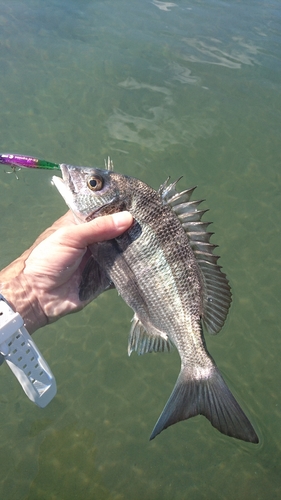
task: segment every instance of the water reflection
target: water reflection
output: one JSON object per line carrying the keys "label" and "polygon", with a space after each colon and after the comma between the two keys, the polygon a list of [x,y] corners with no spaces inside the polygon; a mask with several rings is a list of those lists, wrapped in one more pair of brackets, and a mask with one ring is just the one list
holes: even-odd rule
{"label": "water reflection", "polygon": [[229,50],[227,52],[225,42],[221,40],[213,38],[206,38],[202,39],[194,38],[183,38],[183,42],[187,45],[189,49],[186,53],[183,49],[182,58],[187,61],[204,64],[212,64],[226,67],[232,69],[240,69],[242,65],[250,65],[259,64],[256,55],[258,55],[260,51],[259,47],[245,41],[243,37],[237,36],[231,39]]}

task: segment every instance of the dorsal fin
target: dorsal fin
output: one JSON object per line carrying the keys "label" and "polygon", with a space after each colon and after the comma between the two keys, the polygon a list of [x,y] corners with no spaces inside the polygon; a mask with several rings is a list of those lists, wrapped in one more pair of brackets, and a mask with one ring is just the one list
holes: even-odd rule
{"label": "dorsal fin", "polygon": [[107,159],[104,159],[104,162],[105,170],[112,171],[114,170],[114,166],[113,162],[109,156],[108,155]]}
{"label": "dorsal fin", "polygon": [[198,209],[199,205],[205,200],[189,201],[196,187],[191,188],[182,192],[178,192],[176,188],[177,181],[169,185],[169,177],[159,189],[159,193],[164,204],[168,204],[180,221],[187,235],[190,244],[202,273],[203,283],[203,310],[202,319],[205,327],[210,334],[215,334],[219,332],[223,325],[227,316],[231,301],[231,294],[229,282],[225,274],[221,271],[221,267],[217,263],[219,256],[213,255],[213,251],[218,246],[210,243],[210,239],[213,233],[208,231],[208,226],[212,223],[201,221],[202,216],[209,210],[204,210]]}

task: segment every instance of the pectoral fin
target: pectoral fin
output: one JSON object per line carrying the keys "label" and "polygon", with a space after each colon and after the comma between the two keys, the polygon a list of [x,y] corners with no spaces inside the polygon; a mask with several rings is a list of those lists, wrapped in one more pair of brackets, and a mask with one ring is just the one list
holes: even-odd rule
{"label": "pectoral fin", "polygon": [[92,255],[88,260],[86,264],[82,274],[82,278],[79,287],[79,300],[84,301],[94,299],[99,295],[105,291],[109,289],[114,288],[114,285],[108,277],[95,258]]}

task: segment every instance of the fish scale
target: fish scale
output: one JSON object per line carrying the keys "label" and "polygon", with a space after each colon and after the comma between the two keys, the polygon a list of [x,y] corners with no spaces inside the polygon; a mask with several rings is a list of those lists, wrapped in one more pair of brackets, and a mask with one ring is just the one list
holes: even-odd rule
{"label": "fish scale", "polygon": [[258,437],[250,422],[225,383],[213,359],[206,349],[202,326],[211,334],[217,333],[223,326],[231,301],[231,293],[228,281],[217,262],[219,257],[212,253],[217,246],[209,242],[213,233],[208,231],[210,222],[200,221],[206,211],[198,208],[202,201],[190,201],[195,187],[179,193],[176,188],[176,182],[169,185],[169,179],[156,191],[140,180],[114,172],[109,161],[110,169],[105,170],[67,165],[60,165],[63,179],[54,176],[53,181],[79,223],[107,214],[126,209],[134,216],[134,224],[124,234],[112,240],[91,245],[92,256],[84,271],[79,293],[81,300],[87,300],[113,286],[134,312],[129,339],[128,353],[135,351],[140,354],[161,351],[169,351],[172,345],[176,347],[181,359],[181,370],[172,393],[151,434],[151,440],[164,429],[175,423],[200,414],[204,415],[216,429],[229,436],[246,441],[257,443]]}

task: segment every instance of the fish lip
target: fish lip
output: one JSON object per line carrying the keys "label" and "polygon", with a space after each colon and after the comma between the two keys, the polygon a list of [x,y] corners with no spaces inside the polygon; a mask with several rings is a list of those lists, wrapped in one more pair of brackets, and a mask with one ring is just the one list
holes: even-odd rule
{"label": "fish lip", "polygon": [[62,180],[68,187],[71,191],[72,193],[76,193],[75,187],[73,183],[72,179],[69,173],[69,165],[64,164],[60,164],[60,168],[62,175]]}
{"label": "fish lip", "polygon": [[70,197],[70,192],[72,196],[76,194],[77,194],[74,183],[73,184],[72,178],[69,172],[69,165],[65,164],[60,164],[60,169],[62,174],[62,178],[55,176],[52,177],[52,181],[64,199],[69,201]]}
{"label": "fish lip", "polygon": [[63,198],[64,199],[69,198],[69,191],[63,179],[57,176],[53,176],[52,178],[52,182],[55,186]]}
{"label": "fish lip", "polygon": [[66,203],[69,207],[71,209],[72,209],[73,199],[73,197],[75,193],[74,186],[68,171],[67,165],[63,164],[60,164],[60,168],[62,173],[62,178],[57,176],[53,176],[52,178],[52,182],[55,186]]}

